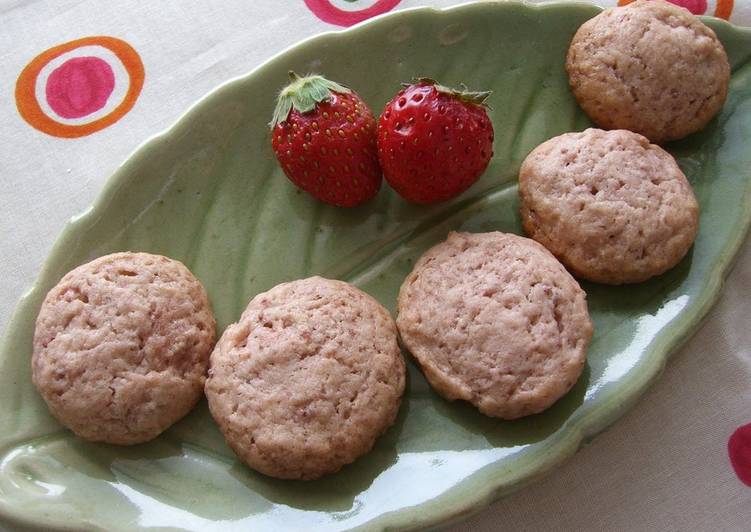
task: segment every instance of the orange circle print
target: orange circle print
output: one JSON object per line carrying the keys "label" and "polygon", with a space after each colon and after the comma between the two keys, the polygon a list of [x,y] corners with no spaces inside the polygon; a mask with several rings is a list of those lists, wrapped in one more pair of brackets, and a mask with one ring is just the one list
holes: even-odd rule
{"label": "orange circle print", "polygon": [[714,16],[727,20],[729,19],[734,7],[734,0],[716,0],[716,7],[714,12]]}
{"label": "orange circle print", "polygon": [[134,106],[143,86],[145,74],[143,64],[137,52],[126,42],[113,37],[103,36],[92,36],[71,41],[51,48],[38,55],[23,69],[16,82],[15,96],[18,112],[25,121],[38,130],[55,137],[72,138],[85,136],[105,128],[119,120]]}

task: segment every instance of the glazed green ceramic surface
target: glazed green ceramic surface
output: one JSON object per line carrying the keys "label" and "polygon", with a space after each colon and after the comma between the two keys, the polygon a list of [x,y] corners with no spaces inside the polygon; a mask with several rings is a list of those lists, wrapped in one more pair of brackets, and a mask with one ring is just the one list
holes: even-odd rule
{"label": "glazed green ceramic surface", "polygon": [[[480,3],[446,10],[418,9],[388,15],[346,31],[318,36],[277,56],[247,76],[225,84],[194,107],[172,129],[143,145],[108,182],[94,206],[65,227],[33,289],[22,299],[6,333],[0,355],[0,520],[17,525],[118,530],[156,527],[197,530],[327,530],[423,526],[456,518],[551,469],[627,410],[662,369],[669,354],[696,329],[716,297],[749,223],[751,191],[751,32],[708,20],[727,48],[733,69],[729,98],[720,116],[703,132],[669,146],[694,187],[702,209],[699,235],[692,252],[672,271],[640,286],[608,287],[584,283],[596,329],[586,368],[576,387],[547,412],[510,423],[485,417],[466,404],[446,402],[433,393],[416,367],[409,362],[408,388],[398,420],[371,452],[337,474],[314,482],[278,481],[253,472],[235,459],[208,413],[205,402],[152,443],[128,448],[82,442],[55,422],[30,382],[30,356],[34,320],[44,295],[70,268],[104,254],[125,249],[161,253],[185,262],[206,286],[221,329],[238,318],[250,297],[278,283],[315,274],[351,281],[394,310],[398,288],[419,255],[453,230],[521,232],[517,208],[516,176],[521,161],[534,146],[555,135],[589,125],[569,92],[563,66],[568,43],[579,25],[599,11],[591,6],[566,4],[532,7],[514,3]],[[378,114],[403,81],[417,75],[433,77],[447,84],[467,83],[471,89],[493,89],[491,117],[496,131],[494,159],[482,179],[454,202],[430,207],[409,206],[385,185],[376,200],[352,211],[326,206],[295,189],[281,172],[271,152],[268,127],[277,90],[287,81],[287,70],[320,72],[356,89]]]}

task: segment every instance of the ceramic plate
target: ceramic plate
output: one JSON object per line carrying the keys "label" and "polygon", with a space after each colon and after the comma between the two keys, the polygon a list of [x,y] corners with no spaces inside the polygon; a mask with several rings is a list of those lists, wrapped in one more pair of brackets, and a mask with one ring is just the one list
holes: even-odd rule
{"label": "ceramic plate", "polygon": [[[410,363],[407,395],[395,426],[379,441],[373,451],[335,475],[313,482],[279,481],[257,474],[238,462],[223,441],[204,403],[154,442],[130,448],[85,443],[59,427],[31,385],[29,362],[34,320],[44,294],[69,268],[116,250],[140,250],[168,255],[185,262],[207,287],[221,329],[236,318],[252,296],[280,282],[317,274],[350,281],[373,295],[393,311],[398,287],[418,256],[452,230],[521,232],[517,209],[516,175],[521,161],[533,147],[552,136],[589,125],[568,90],[563,64],[567,45],[578,26],[599,11],[590,5],[562,4],[534,7],[516,3],[485,2],[443,10],[419,8],[387,15],[345,31],[317,36],[284,52],[246,76],[223,85],[192,108],[173,128],[143,145],[109,181],[93,206],[65,227],[32,290],[20,301],[0,351],[0,512],[4,520],[40,528],[97,528],[110,530],[161,527],[206,531],[239,529],[316,530],[407,528],[430,525],[459,517],[550,470],[628,409],[661,371],[670,353],[693,332],[714,301],[748,226],[751,200],[751,32],[714,20],[708,21],[726,46],[734,70],[725,110],[704,132],[669,146],[694,187],[702,208],[700,233],[692,251],[674,270],[645,284],[622,288],[584,284],[596,330],[586,368],[574,390],[544,413],[510,423],[488,418],[466,404],[445,402],[431,391],[420,372]],[[430,207],[409,206],[385,186],[375,201],[353,211],[328,207],[299,192],[284,177],[271,153],[268,126],[276,91],[285,83],[288,70],[318,71],[355,88],[378,113],[403,81],[422,74],[452,85],[465,81],[472,89],[492,89],[495,157],[482,179],[454,202]]]}

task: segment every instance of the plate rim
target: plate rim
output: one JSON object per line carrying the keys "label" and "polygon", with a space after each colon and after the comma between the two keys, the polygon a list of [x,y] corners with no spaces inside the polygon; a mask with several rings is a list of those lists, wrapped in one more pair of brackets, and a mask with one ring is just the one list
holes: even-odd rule
{"label": "plate rim", "polygon": [[[734,267],[751,226],[751,202],[743,201],[740,219],[719,254],[722,258],[710,274],[691,308],[670,338],[657,338],[652,348],[653,357],[643,365],[631,384],[628,398],[624,401],[613,397],[594,408],[585,418],[567,428],[540,466],[526,469],[521,480],[508,479],[497,482],[475,480],[471,494],[451,499],[459,504],[445,504],[447,496],[473,482],[468,477],[436,497],[418,505],[379,515],[355,528],[370,530],[432,528],[457,522],[482,510],[503,496],[535,482],[570,458],[585,444],[610,427],[638,402],[664,371],[668,361],[698,330],[721,295],[727,277]],[[381,14],[344,29],[334,29],[314,34],[284,48],[248,71],[222,82],[194,102],[166,128],[148,137],[134,148],[112,174],[106,179],[89,207],[69,219],[64,225],[50,248],[32,284],[21,296],[14,307],[0,340],[0,354],[8,349],[14,331],[28,312],[33,310],[34,302],[51,270],[49,258],[58,254],[67,244],[78,227],[97,217],[120,186],[126,183],[129,167],[156,150],[189,123],[192,116],[235,84],[258,74],[294,51],[328,39],[345,38],[384,20],[400,18],[406,14],[423,13],[428,16],[450,16],[452,12],[492,6],[491,9],[522,9],[536,11],[572,10],[589,11],[593,16],[605,9],[587,2],[559,0],[539,3],[516,0],[471,0],[467,2],[445,7],[427,6],[411,7]],[[22,514],[0,495],[0,523],[19,525],[25,529],[76,530],[82,525],[98,526],[83,518],[77,523],[62,523],[50,516],[31,518]],[[735,25],[723,19],[701,15],[702,21],[713,27],[724,27],[724,31],[751,37],[751,28]],[[426,511],[426,506],[439,504],[442,510]],[[744,199],[751,198],[750,187]]]}

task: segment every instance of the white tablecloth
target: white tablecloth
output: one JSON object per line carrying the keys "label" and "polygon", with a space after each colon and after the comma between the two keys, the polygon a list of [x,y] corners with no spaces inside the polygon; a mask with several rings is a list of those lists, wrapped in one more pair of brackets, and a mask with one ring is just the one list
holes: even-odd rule
{"label": "white tablecloth", "polygon": [[[88,206],[117,166],[145,139],[171,125],[190,104],[223,81],[245,73],[279,51],[306,36],[338,27],[319,19],[307,5],[326,2],[295,0],[249,0],[152,2],[125,0],[118,2],[5,0],[0,7],[0,88],[6,95],[0,102],[0,134],[5,144],[0,157],[0,246],[0,323],[4,328],[17,299],[32,282],[65,221]],[[740,482],[730,466],[726,449],[728,437],[737,426],[751,421],[751,337],[746,290],[751,287],[751,246],[745,245],[721,299],[702,328],[672,360],[662,378],[624,419],[548,477],[498,502],[453,529],[462,530],[751,530],[751,489]],[[134,107],[115,123],[90,135],[71,139],[46,135],[22,119],[13,94],[17,79],[28,63],[44,50],[82,37],[110,35],[129,42],[145,64],[146,80]],[[736,1],[730,20],[751,26],[751,0]],[[461,2],[446,0],[402,0],[393,10],[422,5],[446,6]],[[360,9],[373,5],[375,0],[331,1],[342,9]],[[706,13],[727,12],[728,0],[709,0]],[[681,0],[701,11],[703,0]]]}

